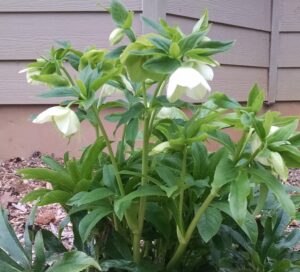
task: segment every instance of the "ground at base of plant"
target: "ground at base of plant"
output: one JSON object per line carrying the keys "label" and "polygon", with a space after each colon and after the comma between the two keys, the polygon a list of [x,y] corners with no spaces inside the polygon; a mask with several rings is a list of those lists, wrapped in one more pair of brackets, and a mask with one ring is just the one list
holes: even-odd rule
{"label": "ground at base of plant", "polygon": [[[16,172],[18,169],[32,167],[45,167],[41,159],[42,153],[36,150],[29,158],[16,157],[0,162],[0,205],[9,211],[9,220],[17,234],[17,235],[21,242],[23,241],[23,235],[25,223],[32,208],[32,204],[29,203],[25,204],[21,204],[20,201],[26,194],[35,189],[40,188],[45,188],[51,185],[46,183],[33,180],[23,180]],[[51,205],[38,208],[37,216],[35,221],[35,225],[40,228],[49,230],[56,234],[58,230],[60,222],[63,220],[66,214],[59,204]],[[290,169],[287,183],[294,186],[300,187],[300,169]],[[71,227],[69,224],[64,230],[62,237],[62,241],[67,248],[71,248],[73,241],[73,236]],[[289,226],[289,230],[292,230],[296,228],[300,228],[300,220],[293,220]],[[300,249],[300,243],[295,250]]]}

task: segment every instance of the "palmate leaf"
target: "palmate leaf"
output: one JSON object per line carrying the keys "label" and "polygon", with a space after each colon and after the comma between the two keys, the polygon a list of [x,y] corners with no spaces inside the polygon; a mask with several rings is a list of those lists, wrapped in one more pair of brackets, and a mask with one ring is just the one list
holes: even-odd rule
{"label": "palmate leaf", "polygon": [[65,253],[57,262],[55,262],[53,266],[46,270],[46,272],[65,272],[69,271],[76,272],[80,272],[90,267],[94,267],[96,269],[100,271],[101,270],[99,265],[93,258],[89,257],[86,253],[78,251],[73,251]]}

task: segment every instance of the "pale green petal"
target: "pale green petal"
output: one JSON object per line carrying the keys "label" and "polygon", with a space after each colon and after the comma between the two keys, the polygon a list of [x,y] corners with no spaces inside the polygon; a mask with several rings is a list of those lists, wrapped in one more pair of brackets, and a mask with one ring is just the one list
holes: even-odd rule
{"label": "pale green petal", "polygon": [[270,152],[270,155],[269,160],[274,170],[283,180],[287,180],[288,176],[288,169],[286,166],[284,161],[281,156],[278,152]]}
{"label": "pale green petal", "polygon": [[158,112],[157,117],[159,119],[181,119],[186,120],[188,119],[185,113],[181,110],[175,107],[164,107]]}
{"label": "pale green petal", "polygon": [[170,146],[169,142],[164,142],[162,143],[161,143],[157,145],[153,148],[149,154],[151,156],[164,152],[166,149],[170,148]]}
{"label": "pale green petal", "polygon": [[63,116],[67,114],[68,114],[69,110],[66,108],[58,106],[53,107],[49,108],[38,115],[33,121],[33,123],[43,124],[44,123],[52,121],[52,117],[59,116]]}

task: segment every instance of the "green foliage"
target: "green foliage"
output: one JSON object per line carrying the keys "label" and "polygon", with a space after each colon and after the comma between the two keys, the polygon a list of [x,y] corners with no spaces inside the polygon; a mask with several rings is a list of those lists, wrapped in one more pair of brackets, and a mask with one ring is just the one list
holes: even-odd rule
{"label": "green foliage", "polygon": [[[1,271],[6,272],[56,272],[76,271],[79,272],[90,267],[94,267],[95,269],[100,270],[99,264],[92,258],[88,256],[83,252],[77,251],[66,252],[64,253],[59,250],[64,247],[60,241],[51,233],[47,238],[44,238],[43,231],[32,231],[35,213],[35,208],[32,212],[26,224],[24,237],[25,239],[25,245],[24,247],[20,244],[16,235],[8,221],[6,212],[1,207],[0,212],[0,228],[1,232],[0,247],[0,259]],[[53,256],[62,253],[61,257],[53,262]],[[49,251],[48,244],[55,244],[55,247],[51,247],[56,251]],[[33,255],[32,244],[34,244],[34,249],[35,255]]]}
{"label": "green foliage", "polygon": [[[96,138],[93,144],[85,148],[79,158],[72,158],[66,153],[62,164],[47,156],[42,159],[48,168],[22,169],[18,171],[23,177],[51,183],[53,189],[37,189],[24,197],[23,202],[35,202],[38,206],[59,203],[69,215],[64,223],[72,222],[74,237],[74,246],[69,253],[51,232],[43,230],[35,234],[33,240],[26,229],[25,249],[20,245],[3,215],[0,219],[1,236],[0,241],[0,263],[8,271],[30,271],[33,266],[40,271],[94,271],[101,267],[102,271],[297,271],[299,264],[298,252],[288,250],[300,241],[298,231],[287,234],[285,230],[290,220],[299,214],[299,191],[291,196],[280,181],[287,178],[288,167],[300,167],[300,140],[297,117],[282,117],[279,113],[269,111],[262,113],[265,92],[256,84],[252,87],[245,105],[217,91],[208,97],[206,102],[199,101],[210,90],[209,83],[213,76],[213,67],[220,65],[212,57],[216,54],[226,51],[235,43],[230,41],[214,41],[207,37],[210,28],[207,10],[194,27],[192,33],[185,35],[178,26],[171,26],[163,20],[158,23],[142,16],[142,20],[156,32],[137,37],[132,27],[133,13],[117,0],[113,0],[108,9],[117,28],[110,35],[111,44],[117,44],[127,35],[129,42],[112,50],[90,48],[83,52],[73,49],[70,44],[64,43],[51,50],[49,57],[40,59],[29,65],[27,69],[29,80],[46,84],[50,89],[40,96],[62,98],[61,106],[74,108],[79,121],[88,121],[95,131]],[[104,115],[109,111],[105,119],[116,124],[114,131],[106,131],[100,114]],[[55,263],[48,268],[49,254],[60,253]],[[184,94],[200,103],[195,104],[180,100]],[[112,102],[107,98],[116,93],[121,98]],[[240,136],[236,141],[232,138],[229,128]],[[109,137],[121,129],[114,143]],[[36,251],[35,260],[31,256],[32,242]],[[218,146],[214,149],[209,146],[213,142]]]}

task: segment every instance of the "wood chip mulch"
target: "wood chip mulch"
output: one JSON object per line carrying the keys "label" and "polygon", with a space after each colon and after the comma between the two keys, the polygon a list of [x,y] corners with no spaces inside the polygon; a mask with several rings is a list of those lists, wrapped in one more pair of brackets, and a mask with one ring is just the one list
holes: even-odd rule
{"label": "wood chip mulch", "polygon": [[[19,238],[22,243],[25,222],[32,208],[32,204],[21,204],[20,201],[26,194],[35,189],[40,188],[51,188],[51,185],[47,183],[31,180],[24,180],[16,173],[17,169],[32,167],[46,167],[41,160],[41,152],[34,152],[31,157],[26,159],[18,157],[2,162],[0,162],[0,205],[9,211],[9,219]],[[39,207],[35,221],[35,224],[42,228],[50,230],[54,233],[58,234],[59,224],[65,218],[66,214],[62,208],[58,205],[47,205],[49,206]],[[64,230],[62,235],[63,243],[67,248],[71,248],[73,239],[71,225],[69,224]],[[289,176],[288,183],[294,186],[300,187],[300,169],[291,169]],[[294,220],[293,221],[290,228],[300,227],[300,221]]]}

